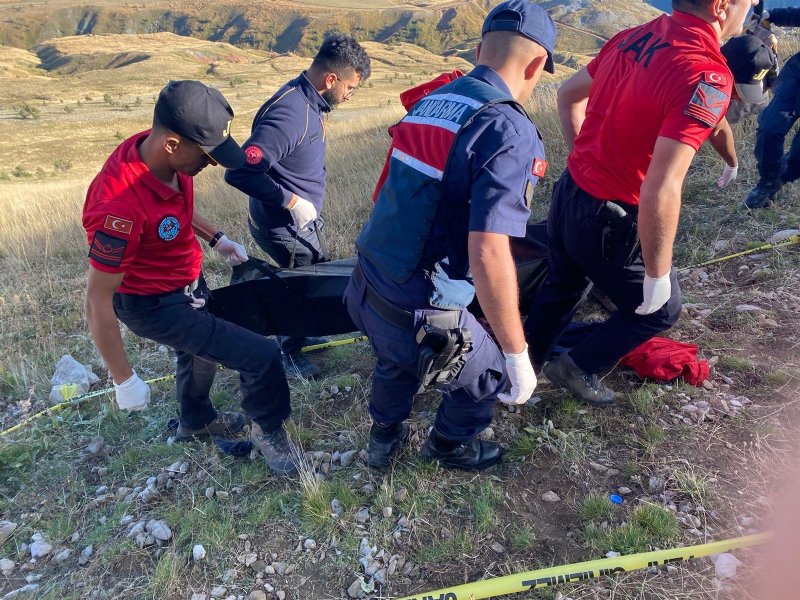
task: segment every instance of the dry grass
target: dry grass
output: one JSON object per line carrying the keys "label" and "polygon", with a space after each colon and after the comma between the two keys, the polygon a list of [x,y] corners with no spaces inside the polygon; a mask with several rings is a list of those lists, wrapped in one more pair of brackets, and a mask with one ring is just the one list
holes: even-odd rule
{"label": "dry grass", "polygon": [[[475,477],[445,472],[415,458],[435,403],[430,394],[420,398],[413,414],[418,431],[389,478],[381,480],[358,464],[321,480],[306,466],[300,482],[271,478],[260,463],[221,458],[209,446],[167,446],[161,436],[173,409],[171,383],[155,386],[153,411],[129,417],[111,408],[108,397],[24,430],[25,434],[0,442],[0,513],[20,521],[22,529],[0,552],[13,556],[20,543],[40,528],[66,546],[73,530],[96,543],[97,556],[86,570],[52,566],[43,580],[41,598],[83,598],[99,587],[118,597],[186,599],[192,591],[209,591],[229,568],[241,569],[237,593],[247,594],[255,579],[237,563],[246,533],[257,551],[300,563],[299,574],[282,581],[292,598],[338,597],[359,569],[357,548],[361,536],[403,555],[431,561],[417,578],[398,577],[386,594],[395,595],[596,556],[583,542],[569,509],[582,497],[585,522],[613,520],[611,529],[591,538],[589,546],[637,547],[664,541],[695,542],[660,509],[647,517],[648,537],[631,540],[621,520],[645,513],[630,495],[624,508],[609,511],[605,498],[617,485],[626,484],[647,502],[655,502],[645,491],[649,474],[662,474],[681,500],[708,503],[723,516],[712,522],[716,539],[738,535],[737,517],[762,514],[777,465],[787,468],[798,369],[790,336],[799,322],[790,297],[798,282],[798,253],[789,251],[709,269],[711,283],[704,286],[689,277],[682,285],[687,299],[706,302],[725,315],[698,328],[687,315],[672,333],[725,357],[717,370],[733,380],[730,391],[749,396],[765,408],[701,426],[673,422],[678,390],[700,399],[707,392],[681,387],[656,397],[656,385],[632,395],[628,403],[611,411],[585,410],[545,384],[540,389],[545,401],[538,408],[497,412],[496,437],[515,454],[502,469]],[[113,72],[91,71],[57,79],[23,78],[2,87],[0,107],[0,193],[0,429],[44,405],[54,362],[66,352],[104,372],[82,321],[86,244],[79,218],[87,183],[119,139],[146,127],[154,94],[169,76],[203,75],[208,65],[187,57],[189,52],[237,52],[248,61],[220,61],[216,81],[237,109],[236,137],[245,139],[253,110],[279,85],[308,61],[184,40],[176,47],[158,36],[139,40],[153,58]],[[370,196],[389,143],[385,128],[402,115],[396,94],[407,86],[465,63],[439,58],[412,46],[369,46],[376,62],[373,83],[329,118],[327,223],[334,255],[351,256],[354,237],[371,209]],[[737,129],[742,179],[729,190],[718,191],[713,183],[722,166],[706,149],[694,163],[687,188],[675,261],[684,264],[711,257],[714,242],[725,239],[736,249],[799,221],[800,203],[794,186],[779,209],[749,214],[738,207],[755,174],[750,147],[754,126],[750,121]],[[372,358],[366,345],[324,354],[331,373],[325,380],[293,386],[293,435],[308,451],[363,448],[369,421],[366,407]],[[682,566],[676,575],[636,573],[559,590],[575,600],[615,598],[723,598],[707,562]],[[192,476],[149,505],[119,505],[91,512],[85,507],[97,484],[139,485],[177,459],[190,462]],[[223,184],[221,169],[209,169],[197,179],[197,208],[259,256],[245,229],[245,196]],[[536,194],[535,215],[545,215],[551,187],[566,161],[554,106],[555,84],[544,81],[528,108],[545,139],[551,170]],[[161,555],[135,549],[118,523],[123,513],[166,517],[177,537]],[[172,359],[151,343],[126,334],[125,345],[136,367],[151,376],[172,371]],[[775,333],[735,313],[732,307],[772,291],[777,295],[768,308],[783,328]],[[39,120],[22,120],[13,113],[17,99],[48,93]],[[225,408],[237,406],[236,377],[225,372],[215,387],[214,402]],[[299,539],[312,534],[329,555],[293,553]],[[586,466],[589,459],[620,468],[620,480],[604,479]],[[81,448],[98,433],[105,438],[109,453],[88,458]],[[557,489],[565,503],[542,509],[538,499],[546,489]],[[211,556],[205,564],[191,564],[187,557],[199,539]],[[230,503],[203,500],[209,485],[232,492]],[[374,515],[368,529],[354,530],[354,513],[364,506]],[[217,260],[205,263],[213,283],[223,284],[228,273]],[[330,502],[335,496],[346,510],[340,520],[330,518]],[[400,514],[412,520],[399,539],[392,537]],[[333,384],[353,391],[336,399],[323,392]],[[13,69],[26,70],[27,56],[11,52]],[[62,107],[88,94],[94,96],[69,114]],[[555,598],[555,590],[542,590],[518,598]],[[119,51],[124,40],[110,38],[101,51]],[[751,279],[737,268],[743,263],[763,273]],[[500,557],[488,548],[499,540],[509,551]],[[71,160],[70,170],[54,171],[56,159]],[[16,178],[9,173],[18,165],[33,176]],[[392,505],[393,518],[380,519],[381,510]],[[394,499],[401,488],[412,491],[404,501]],[[111,471],[102,481],[96,473],[101,465]],[[64,40],[64,47],[87,40]],[[102,100],[108,92],[116,106]],[[37,180],[37,164],[46,172]]]}

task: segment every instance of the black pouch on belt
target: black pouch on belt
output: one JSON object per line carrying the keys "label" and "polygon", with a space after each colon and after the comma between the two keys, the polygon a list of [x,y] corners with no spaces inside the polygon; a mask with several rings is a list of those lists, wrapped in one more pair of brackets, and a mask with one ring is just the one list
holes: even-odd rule
{"label": "black pouch on belt", "polygon": [[459,375],[465,364],[467,355],[472,349],[471,333],[468,329],[458,328],[445,329],[424,321],[416,336],[418,347],[416,368],[419,380],[423,386],[439,388],[450,383]]}
{"label": "black pouch on belt", "polygon": [[598,209],[597,216],[603,224],[601,255],[605,261],[621,267],[629,266],[637,252],[639,245],[636,217],[636,212],[628,212],[618,204],[610,201],[604,201]]}

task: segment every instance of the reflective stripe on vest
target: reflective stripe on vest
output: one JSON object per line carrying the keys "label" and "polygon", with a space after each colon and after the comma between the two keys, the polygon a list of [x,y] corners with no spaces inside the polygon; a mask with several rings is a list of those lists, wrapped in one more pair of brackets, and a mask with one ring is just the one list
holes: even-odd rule
{"label": "reflective stripe on vest", "polygon": [[[373,213],[356,241],[357,250],[394,281],[405,282],[419,268],[434,269],[437,262],[445,257],[436,257],[431,265],[420,265],[420,260],[429,237],[432,224],[443,198],[443,182],[449,160],[459,134],[477,113],[494,104],[501,103],[513,104],[523,115],[525,110],[512,98],[491,85],[468,75],[445,85],[417,102],[406,116],[392,128],[392,148],[388,158],[388,177],[378,192]],[[446,200],[467,204],[470,198]]]}

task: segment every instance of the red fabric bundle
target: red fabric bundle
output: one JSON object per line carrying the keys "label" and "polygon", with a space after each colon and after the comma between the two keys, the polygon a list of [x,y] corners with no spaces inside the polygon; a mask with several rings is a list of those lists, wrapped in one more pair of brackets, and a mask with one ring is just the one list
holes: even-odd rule
{"label": "red fabric bundle", "polygon": [[620,364],[633,369],[641,378],[649,378],[664,381],[670,381],[682,376],[686,382],[692,385],[700,386],[704,380],[708,379],[710,371],[708,361],[697,357],[698,346],[660,337],[654,337],[633,350],[621,359]]}

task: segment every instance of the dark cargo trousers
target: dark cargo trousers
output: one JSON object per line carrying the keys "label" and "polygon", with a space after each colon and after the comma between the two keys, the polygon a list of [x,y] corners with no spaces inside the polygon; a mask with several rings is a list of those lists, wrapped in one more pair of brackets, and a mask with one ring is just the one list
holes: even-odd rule
{"label": "dark cargo trousers", "polygon": [[[373,419],[380,424],[395,424],[403,421],[410,415],[414,396],[423,390],[415,368],[419,349],[415,336],[426,314],[441,312],[434,310],[414,310],[414,328],[403,329],[385,319],[370,305],[365,296],[367,281],[363,277],[359,283],[352,277],[344,295],[349,314],[358,328],[368,336],[377,360],[374,371],[369,409]],[[441,389],[442,397],[437,413],[434,428],[445,438],[456,441],[465,441],[474,437],[491,423],[496,396],[506,388],[507,380],[502,353],[486,331],[466,309],[459,314],[459,327],[470,329],[474,349],[466,355],[466,363],[456,379]]]}
{"label": "dark cargo trousers", "polygon": [[760,178],[765,181],[774,181],[781,177],[785,183],[800,179],[800,135],[795,134],[788,152],[784,159],[784,147],[786,137],[800,116],[800,52],[788,60],[773,86],[773,98],[769,104],[760,114],[754,149],[754,153],[758,166]]}
{"label": "dark cargo trousers", "polygon": [[670,275],[672,293],[666,304],[656,312],[643,316],[633,312],[643,301],[642,285],[645,271],[636,228],[636,206],[624,205],[596,199],[579,188],[566,170],[555,186],[548,218],[549,256],[547,277],[536,295],[524,326],[532,361],[537,369],[541,368],[573,317],[591,282],[609,297],[617,308],[610,318],[569,352],[578,367],[589,373],[600,374],[611,370],[623,356],[657,334],[671,327],[678,319],[681,307],[680,291],[674,269]]}
{"label": "dark cargo trousers", "polygon": [[[305,266],[327,261],[331,258],[325,255],[324,245],[320,238],[320,233],[324,228],[324,222],[322,218],[318,218],[311,229],[299,230],[293,225],[276,227],[270,227],[257,224],[248,218],[248,224],[250,232],[257,245],[275,261],[280,267],[285,268]],[[286,355],[293,355],[300,351],[304,344],[306,338],[296,337],[276,336],[281,350]]]}
{"label": "dark cargo trousers", "polygon": [[246,414],[265,431],[277,430],[290,413],[289,389],[275,342],[241,327],[214,316],[202,309],[198,310],[191,307],[189,297],[180,291],[158,295],[140,296],[116,293],[113,304],[117,317],[136,335],[174,348],[177,354],[176,389],[181,424],[192,429],[202,428],[218,416],[209,396],[218,364],[239,372],[242,397],[242,407]]}

